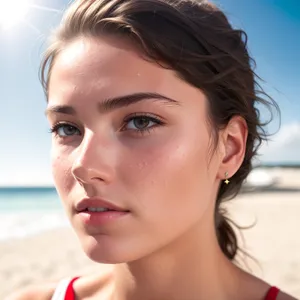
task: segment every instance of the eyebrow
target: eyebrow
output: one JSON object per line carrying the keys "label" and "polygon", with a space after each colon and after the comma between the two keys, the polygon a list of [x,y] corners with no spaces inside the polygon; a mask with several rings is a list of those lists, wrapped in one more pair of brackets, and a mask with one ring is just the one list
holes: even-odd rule
{"label": "eyebrow", "polygon": [[[123,96],[105,99],[105,100],[97,104],[97,108],[100,113],[105,113],[110,112],[119,108],[125,107],[142,101],[156,99],[167,103],[171,103],[179,106],[179,102],[171,98],[162,95],[157,93],[135,93],[133,94],[125,95]],[[72,106],[60,105],[54,105],[48,107],[45,112],[46,115],[53,113],[56,113],[72,115],[76,115],[76,110]]]}

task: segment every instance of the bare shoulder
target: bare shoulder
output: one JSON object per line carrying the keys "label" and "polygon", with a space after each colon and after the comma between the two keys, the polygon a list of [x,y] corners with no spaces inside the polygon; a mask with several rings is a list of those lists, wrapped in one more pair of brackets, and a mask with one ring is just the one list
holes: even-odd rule
{"label": "bare shoulder", "polygon": [[277,300],[297,300],[297,299],[283,292],[280,292],[277,298]]}
{"label": "bare shoulder", "polygon": [[74,289],[78,299],[94,298],[98,299],[106,299],[105,292],[107,292],[109,288],[113,282],[113,273],[114,265],[105,265],[101,264],[98,272],[94,272],[88,275],[82,276],[77,280],[75,281],[74,285]]}
{"label": "bare shoulder", "polygon": [[52,297],[54,293],[57,283],[48,283],[46,284],[38,285],[34,286],[30,286],[28,287],[15,292],[3,300],[51,300]]}
{"label": "bare shoulder", "polygon": [[[90,297],[96,294],[102,289],[109,285],[112,279],[112,275],[113,265],[102,265],[99,272],[90,274],[86,273],[80,275],[78,280],[76,280],[73,287],[78,298],[78,299],[82,299]],[[51,300],[59,281],[49,282],[49,283],[30,286],[15,292],[4,299],[5,300]]]}

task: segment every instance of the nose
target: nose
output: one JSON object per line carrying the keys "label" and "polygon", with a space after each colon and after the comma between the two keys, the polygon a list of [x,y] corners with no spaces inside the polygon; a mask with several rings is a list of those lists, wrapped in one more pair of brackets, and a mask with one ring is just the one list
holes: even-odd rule
{"label": "nose", "polygon": [[116,159],[115,152],[113,149],[114,147],[110,141],[106,138],[97,136],[92,132],[88,133],[86,132],[84,137],[79,147],[74,151],[75,158],[73,161],[72,170],[72,174],[79,183],[84,184],[93,184],[99,182],[109,184],[113,180],[115,172],[115,163]]}

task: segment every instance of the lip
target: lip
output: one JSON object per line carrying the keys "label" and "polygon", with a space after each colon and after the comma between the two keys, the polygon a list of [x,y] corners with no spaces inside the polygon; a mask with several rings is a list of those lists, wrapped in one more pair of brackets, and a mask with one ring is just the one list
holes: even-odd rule
{"label": "lip", "polygon": [[[116,223],[120,225],[122,225],[117,228],[122,228],[123,224],[124,226],[124,221],[120,221],[123,220],[127,220],[126,216],[127,216],[131,215],[129,211],[111,211],[97,212],[84,211],[77,213],[77,215],[80,221],[86,226],[94,226],[92,227],[106,226],[111,225]],[[121,222],[123,223],[118,223]]]}
{"label": "lip", "polygon": [[75,208],[78,213],[86,211],[88,207],[99,208],[104,208],[109,209],[116,212],[129,212],[128,210],[123,207],[119,206],[118,206],[115,204],[107,201],[100,198],[84,198],[75,205]]}

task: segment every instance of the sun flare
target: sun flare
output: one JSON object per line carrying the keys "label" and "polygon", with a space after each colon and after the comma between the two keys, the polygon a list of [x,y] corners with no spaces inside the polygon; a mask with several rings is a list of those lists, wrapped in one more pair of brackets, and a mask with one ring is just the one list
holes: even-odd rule
{"label": "sun flare", "polygon": [[0,0],[0,28],[3,29],[8,29],[16,25],[21,21],[22,21],[28,12],[29,8],[29,1],[27,0]]}

